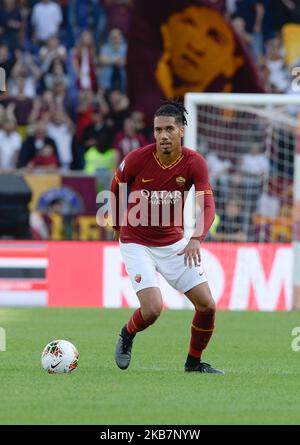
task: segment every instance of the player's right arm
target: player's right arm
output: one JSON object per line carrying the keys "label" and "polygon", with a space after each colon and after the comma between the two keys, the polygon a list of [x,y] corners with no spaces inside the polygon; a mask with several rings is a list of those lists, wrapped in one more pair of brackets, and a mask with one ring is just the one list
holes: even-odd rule
{"label": "player's right arm", "polygon": [[200,249],[202,241],[204,240],[213,222],[215,214],[215,205],[213,195],[209,181],[207,164],[203,157],[197,153],[194,153],[191,174],[192,181],[195,187],[196,195],[196,208],[198,215],[196,219],[196,227],[188,243],[182,251],[177,254],[180,255],[184,255],[184,264],[192,268],[192,262],[196,265],[200,264],[201,260],[201,256]]}
{"label": "player's right arm", "polygon": [[133,169],[134,165],[133,161],[134,157],[133,152],[131,152],[125,157],[119,166],[114,175],[112,181],[110,190],[111,192],[111,203],[112,221],[112,225],[114,233],[114,239],[119,240],[120,230],[126,209],[127,203],[127,189],[128,185],[132,182],[134,175]]}

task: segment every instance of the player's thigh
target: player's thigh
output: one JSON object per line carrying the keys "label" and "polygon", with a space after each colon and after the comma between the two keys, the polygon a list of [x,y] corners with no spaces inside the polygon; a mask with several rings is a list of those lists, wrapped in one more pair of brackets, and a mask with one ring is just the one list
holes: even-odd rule
{"label": "player's thigh", "polygon": [[198,285],[207,281],[202,265],[196,266],[193,264],[191,268],[184,264],[184,255],[178,255],[186,245],[187,241],[184,239],[172,245],[168,246],[158,251],[154,249],[153,254],[155,258],[157,269],[171,286],[180,292],[184,294],[191,289]]}
{"label": "player's thigh", "polygon": [[120,243],[120,249],[121,253],[125,266],[127,272],[130,278],[133,287],[136,293],[140,292],[144,289],[149,288],[158,287],[157,276],[156,272],[155,263],[149,254],[148,250],[145,246],[134,243]]}
{"label": "player's thigh", "polygon": [[150,316],[158,317],[163,307],[163,301],[161,292],[158,287],[149,287],[144,289],[137,292],[137,297],[138,297],[143,314]]}
{"label": "player's thigh", "polygon": [[188,291],[184,293],[198,311],[210,309],[211,310],[215,310],[215,303],[213,298],[207,281],[197,285]]}

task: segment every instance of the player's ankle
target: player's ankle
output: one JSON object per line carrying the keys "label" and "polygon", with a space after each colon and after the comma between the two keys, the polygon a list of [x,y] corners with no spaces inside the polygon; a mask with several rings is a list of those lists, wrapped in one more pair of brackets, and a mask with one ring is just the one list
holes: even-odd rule
{"label": "player's ankle", "polygon": [[195,357],[190,355],[188,355],[186,361],[185,366],[189,367],[193,367],[199,364],[200,362],[200,358]]}
{"label": "player's ankle", "polygon": [[127,325],[124,325],[121,331],[121,335],[126,337],[129,338],[133,339],[135,337],[136,333],[129,333],[127,329]]}

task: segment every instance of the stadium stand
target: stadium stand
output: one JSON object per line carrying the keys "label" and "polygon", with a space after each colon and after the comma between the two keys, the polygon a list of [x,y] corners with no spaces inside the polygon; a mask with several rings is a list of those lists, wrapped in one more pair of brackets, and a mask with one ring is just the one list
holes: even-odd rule
{"label": "stadium stand", "polygon": [[[0,66],[6,70],[7,91],[0,94],[0,173],[16,172],[21,176],[56,178],[53,182],[49,181],[49,188],[56,182],[62,184],[64,177],[78,179],[90,185],[91,178],[95,183],[93,198],[95,202],[96,191],[107,187],[114,169],[121,157],[136,146],[152,141],[151,128],[142,110],[133,108],[128,95],[126,61],[130,28],[130,20],[134,4],[133,0],[40,0],[2,0],[0,23]],[[299,47],[291,41],[293,32],[298,31],[300,20],[298,2],[277,0],[224,0],[220,1],[210,0],[210,4],[219,10],[230,23],[248,48],[265,91],[272,93],[290,93],[290,68],[295,65],[300,56]],[[211,150],[206,154],[211,170],[212,183],[217,185],[217,203],[219,190],[225,195],[223,220],[230,220],[238,210],[240,202],[232,202],[231,183],[239,179],[235,176],[230,176],[232,171],[232,157],[229,153]],[[269,161],[254,142],[247,152],[241,152],[241,172],[251,170],[254,161],[260,165],[260,176],[256,178],[252,175],[245,187],[252,190],[251,203],[256,203],[260,189],[260,177],[270,169]],[[254,222],[236,222],[239,228],[234,235],[237,239],[255,240],[255,225],[262,224],[265,220],[259,219]],[[33,190],[34,202],[41,200],[48,189]],[[54,205],[58,214],[67,222],[64,206]],[[282,210],[278,218],[289,218],[288,212]],[[268,239],[277,240],[276,227]],[[30,204],[36,220],[39,209]],[[111,233],[104,234],[99,229],[99,237],[110,238]],[[77,218],[81,211],[76,208],[71,215]],[[288,227],[284,239],[290,239],[290,231]],[[69,237],[79,237],[66,229]],[[43,230],[50,239],[52,232]],[[93,213],[83,211],[87,217]],[[229,228],[229,234],[236,231]],[[218,239],[217,233],[211,239]],[[34,229],[35,238],[39,233]]]}

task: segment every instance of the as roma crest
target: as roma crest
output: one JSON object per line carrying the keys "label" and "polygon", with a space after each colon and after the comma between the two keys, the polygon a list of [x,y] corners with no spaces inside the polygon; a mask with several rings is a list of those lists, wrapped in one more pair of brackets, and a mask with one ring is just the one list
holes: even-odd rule
{"label": "as roma crest", "polygon": [[185,184],[186,180],[184,177],[180,176],[176,178],[176,182],[179,186],[183,186]]}
{"label": "as roma crest", "polygon": [[140,283],[142,278],[141,274],[136,274],[135,277],[135,281],[138,283]]}

